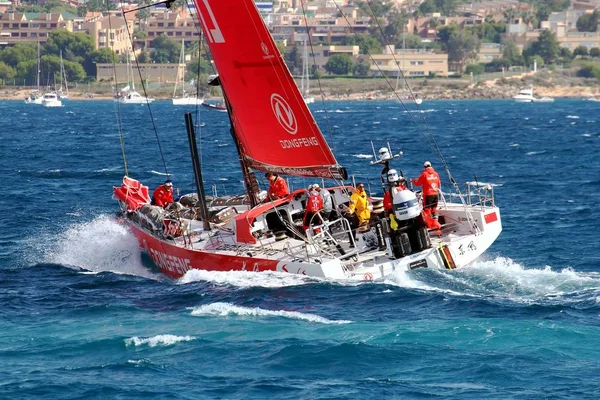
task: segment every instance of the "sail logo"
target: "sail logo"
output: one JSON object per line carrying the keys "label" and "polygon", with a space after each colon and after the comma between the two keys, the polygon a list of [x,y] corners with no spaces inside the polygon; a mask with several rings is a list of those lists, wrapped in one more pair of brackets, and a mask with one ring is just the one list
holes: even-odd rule
{"label": "sail logo", "polygon": [[207,21],[203,12],[199,12],[202,24],[205,28],[206,35],[208,40],[213,43],[225,43],[225,41],[221,30],[218,25],[213,12],[207,0],[200,0],[197,4],[199,9],[201,8],[200,5],[202,2],[206,8],[206,13],[208,17],[211,24],[207,24]]}
{"label": "sail logo", "polygon": [[297,121],[293,112],[290,106],[282,96],[277,94],[272,94],[271,99],[271,106],[275,116],[281,126],[290,134],[295,135],[298,130],[298,126]]}

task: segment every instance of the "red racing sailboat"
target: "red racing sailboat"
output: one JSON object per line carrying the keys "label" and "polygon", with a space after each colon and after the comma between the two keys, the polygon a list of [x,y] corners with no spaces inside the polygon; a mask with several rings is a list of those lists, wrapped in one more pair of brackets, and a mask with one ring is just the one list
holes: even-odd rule
{"label": "red racing sailboat", "polygon": [[[501,232],[500,212],[494,202],[492,185],[471,183],[468,188],[469,197],[456,203],[439,199],[439,225],[423,215],[421,203],[411,189],[399,196],[393,195],[393,210],[390,215],[377,207],[378,199],[369,199],[376,206],[370,220],[359,226],[340,212],[350,204],[353,187],[344,184],[348,172],[337,161],[316,123],[259,13],[253,0],[194,0],[198,17],[219,74],[210,83],[221,86],[241,164],[247,194],[233,199],[203,200],[201,181],[196,173],[200,201],[196,198],[183,198],[169,210],[150,205],[147,186],[126,176],[120,186],[113,189],[120,206],[120,215],[162,272],[177,279],[192,269],[215,271],[276,271],[335,279],[374,280],[386,277],[398,270],[409,270],[423,267],[449,269],[461,267],[471,263],[491,245]],[[326,218],[317,213],[308,227],[302,224],[310,193],[302,188],[281,199],[265,200],[260,194],[254,171],[268,171],[278,174],[319,178],[333,183],[326,189],[331,196],[335,212]],[[381,156],[378,162],[388,169],[392,157]]]}

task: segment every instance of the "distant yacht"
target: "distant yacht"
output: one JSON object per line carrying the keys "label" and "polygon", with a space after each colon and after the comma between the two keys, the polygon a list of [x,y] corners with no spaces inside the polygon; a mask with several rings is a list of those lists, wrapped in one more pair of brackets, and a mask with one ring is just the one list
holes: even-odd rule
{"label": "distant yacht", "polygon": [[42,106],[47,107],[62,107],[62,103],[59,97],[56,92],[50,92],[52,93],[48,93],[44,94],[42,101]]}
{"label": "distant yacht", "polygon": [[517,95],[512,98],[517,102],[553,102],[554,100],[553,98],[547,97],[538,98],[533,95],[533,87],[529,88],[522,88]]}

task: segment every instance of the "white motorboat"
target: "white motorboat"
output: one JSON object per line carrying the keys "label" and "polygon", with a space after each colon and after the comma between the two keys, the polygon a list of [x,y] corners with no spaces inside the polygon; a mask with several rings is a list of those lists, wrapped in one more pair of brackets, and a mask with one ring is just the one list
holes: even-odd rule
{"label": "white motorboat", "polygon": [[513,96],[513,99],[517,102],[531,103],[534,102],[554,102],[554,98],[546,97],[539,98],[534,96],[533,91],[533,87],[528,88],[522,88],[517,95]]}
{"label": "white motorboat", "polygon": [[51,92],[52,93],[47,93],[43,95],[42,102],[42,106],[47,107],[62,107],[62,102],[59,97],[57,93]]}

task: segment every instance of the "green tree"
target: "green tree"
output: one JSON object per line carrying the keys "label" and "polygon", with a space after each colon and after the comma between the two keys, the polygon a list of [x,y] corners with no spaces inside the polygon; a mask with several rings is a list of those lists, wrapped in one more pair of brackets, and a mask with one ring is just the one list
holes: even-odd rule
{"label": "green tree", "polygon": [[197,79],[199,75],[210,75],[215,73],[210,63],[202,58],[196,58],[188,63],[186,66],[186,80]]}
{"label": "green tree", "polygon": [[480,75],[484,73],[485,69],[484,65],[480,64],[468,64],[465,69],[465,73],[468,74],[472,73],[474,75]]}
{"label": "green tree", "polygon": [[352,69],[353,61],[352,57],[347,54],[335,54],[330,56],[327,62],[324,67],[326,71],[330,74],[341,75],[348,75]]}
{"label": "green tree", "polygon": [[302,69],[303,63],[303,51],[300,50],[298,45],[293,45],[289,51],[284,54],[284,59],[288,68],[292,71],[299,74]]}
{"label": "green tree", "polygon": [[4,62],[0,62],[0,81],[1,79],[3,83],[6,83],[6,81],[11,81],[15,78],[16,74],[16,71],[11,67],[5,63]]}
{"label": "green tree", "polygon": [[369,63],[365,62],[359,62],[355,64],[354,64],[352,72],[354,76],[361,76],[365,77],[369,75],[370,67]]}
{"label": "green tree", "polygon": [[588,48],[581,45],[574,49],[573,54],[575,56],[587,56],[589,53]]}
{"label": "green tree", "polygon": [[576,25],[578,32],[596,32],[598,24],[600,15],[596,9],[593,13],[589,14],[585,14],[578,18]]}
{"label": "green tree", "polygon": [[589,54],[590,56],[595,58],[600,57],[600,48],[595,47],[590,49]]}
{"label": "green tree", "polygon": [[497,72],[508,69],[510,67],[510,63],[506,59],[500,58],[499,59],[493,60],[490,62],[484,65],[485,72]]}
{"label": "green tree", "polygon": [[436,12],[437,10],[436,5],[434,0],[426,0],[420,4],[419,9],[419,14],[422,15],[431,14]]}
{"label": "green tree", "polygon": [[34,59],[37,60],[37,45],[34,43],[19,43],[12,47],[8,47],[1,51],[0,52],[0,60],[13,68],[15,68],[21,62]]}
{"label": "green tree", "polygon": [[84,63],[88,54],[94,50],[94,45],[91,36],[84,33],[72,33],[65,29],[58,29],[51,32],[46,43],[43,47],[43,54],[49,54],[58,56],[62,50],[63,59],[76,62]]}
{"label": "green tree", "polygon": [[443,27],[438,30],[438,36],[443,48],[447,51],[449,62],[457,63],[459,72],[462,72],[462,67],[465,62],[475,58],[480,46],[480,42],[477,36],[466,30],[460,30],[456,24],[453,24],[448,26]]}
{"label": "green tree", "polygon": [[358,45],[360,49],[360,54],[372,54],[381,53],[383,47],[381,43],[376,39],[370,35],[364,34],[358,34],[356,35],[346,36],[342,42],[343,45]]}
{"label": "green tree", "polygon": [[151,60],[156,63],[174,63],[178,62],[180,53],[180,45],[173,40],[169,38],[166,34],[161,34],[154,39],[150,45],[151,49],[152,47]]}
{"label": "green tree", "polygon": [[15,77],[18,82],[25,82],[29,85],[35,85],[37,80],[37,73],[38,69],[37,64],[37,58],[32,60],[22,61],[18,63],[18,64],[15,68],[16,73],[16,77]]}
{"label": "green tree", "polygon": [[579,77],[588,78],[593,78],[600,79],[600,67],[598,67],[592,64],[586,64],[580,68],[577,72],[577,76]]}
{"label": "green tree", "polygon": [[519,65],[524,65],[524,60],[520,50],[516,43],[513,39],[508,38],[503,41],[503,53],[502,58],[508,62],[510,66]]}
{"label": "green tree", "polygon": [[540,34],[537,41],[532,43],[523,51],[523,55],[526,59],[530,59],[536,55],[540,56],[546,64],[553,64],[558,58],[560,48],[555,35],[548,30],[543,30]]}
{"label": "green tree", "polygon": [[68,61],[63,61],[65,73],[67,77],[67,81],[68,83],[85,81],[87,75],[83,67],[80,63],[70,61],[66,60]]}
{"label": "green tree", "polygon": [[362,16],[363,15],[378,18],[383,18],[389,13],[393,6],[393,3],[389,2],[385,2],[381,0],[369,0],[367,1],[361,1],[357,3]]}

